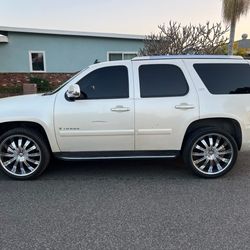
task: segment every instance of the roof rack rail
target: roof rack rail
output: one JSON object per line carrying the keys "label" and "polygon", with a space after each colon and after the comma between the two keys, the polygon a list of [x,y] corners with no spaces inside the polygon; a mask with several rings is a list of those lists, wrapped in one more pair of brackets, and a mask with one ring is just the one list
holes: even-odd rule
{"label": "roof rack rail", "polygon": [[220,55],[160,55],[158,56],[148,56],[136,57],[132,59],[132,61],[147,60],[154,60],[171,59],[238,59],[242,60],[244,58],[240,56],[236,56]]}

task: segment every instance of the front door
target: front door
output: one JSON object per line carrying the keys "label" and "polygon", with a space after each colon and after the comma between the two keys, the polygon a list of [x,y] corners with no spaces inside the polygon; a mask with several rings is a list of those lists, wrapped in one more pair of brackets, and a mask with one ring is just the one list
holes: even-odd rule
{"label": "front door", "polygon": [[[55,105],[55,130],[59,147],[62,152],[82,152],[105,151],[127,151],[134,150],[134,106],[131,69],[131,62],[124,62],[123,64],[115,62],[106,66],[105,64],[92,66],[81,74],[58,93]],[[65,95],[68,86],[73,83],[79,84],[82,94],[81,98],[74,101],[66,100]]]}

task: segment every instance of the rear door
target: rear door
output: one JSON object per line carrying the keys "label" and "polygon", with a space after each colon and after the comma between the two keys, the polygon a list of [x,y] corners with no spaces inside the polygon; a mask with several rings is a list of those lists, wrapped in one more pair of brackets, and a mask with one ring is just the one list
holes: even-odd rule
{"label": "rear door", "polygon": [[199,106],[198,97],[189,75],[182,61],[173,59],[169,60],[151,60],[133,61],[135,89],[135,150],[180,150],[185,132],[191,122],[199,118]]}

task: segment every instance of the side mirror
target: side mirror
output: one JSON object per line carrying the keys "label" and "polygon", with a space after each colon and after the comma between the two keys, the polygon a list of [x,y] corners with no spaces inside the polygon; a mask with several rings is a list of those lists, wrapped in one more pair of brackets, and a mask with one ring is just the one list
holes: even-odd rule
{"label": "side mirror", "polygon": [[79,85],[75,84],[71,85],[70,85],[66,93],[67,98],[68,98],[72,100],[76,99],[80,97],[81,93]]}

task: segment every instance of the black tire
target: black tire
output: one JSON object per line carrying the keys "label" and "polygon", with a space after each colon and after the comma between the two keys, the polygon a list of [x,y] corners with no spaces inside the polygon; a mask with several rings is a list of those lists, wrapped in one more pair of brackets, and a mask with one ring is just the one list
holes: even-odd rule
{"label": "black tire", "polygon": [[[228,133],[217,128],[209,127],[199,129],[192,133],[188,135],[182,152],[182,156],[184,161],[196,175],[207,178],[214,178],[219,177],[225,174],[230,171],[235,164],[238,154],[238,148],[234,138]],[[219,143],[217,146],[217,141]]]}
{"label": "black tire", "polygon": [[[42,135],[37,131],[33,129],[25,128],[16,128],[8,131],[0,136],[0,169],[11,178],[16,179],[22,180],[33,179],[41,175],[46,168],[50,160],[50,152],[47,144]],[[34,148],[33,150],[30,148]],[[24,145],[29,144],[26,146]]]}

